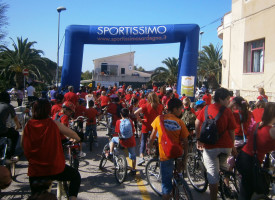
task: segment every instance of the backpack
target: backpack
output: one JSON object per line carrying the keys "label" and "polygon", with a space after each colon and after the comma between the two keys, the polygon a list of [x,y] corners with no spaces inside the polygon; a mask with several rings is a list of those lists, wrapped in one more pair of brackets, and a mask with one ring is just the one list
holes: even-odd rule
{"label": "backpack", "polygon": [[215,144],[224,133],[225,131],[224,132],[220,134],[218,133],[217,124],[216,124],[218,119],[221,117],[226,107],[224,106],[221,107],[219,111],[219,112],[213,120],[212,116],[211,115],[211,119],[208,114],[208,104],[205,109],[205,120],[203,123],[201,128],[199,141],[206,144],[211,144],[211,145]]}
{"label": "backpack", "polygon": [[192,129],[193,131],[195,127],[196,115],[192,112],[190,107],[186,109],[184,109],[183,115],[181,119],[185,124],[188,130],[190,131]]}
{"label": "backpack", "polygon": [[162,136],[160,144],[161,144],[163,151],[166,157],[170,159],[173,158],[177,158],[181,156],[182,156],[183,152],[183,148],[180,144],[175,142],[174,140],[170,138],[165,129],[164,122],[164,116],[162,115],[160,115],[160,125],[162,132]]}
{"label": "backpack", "polygon": [[132,125],[129,119],[121,119],[120,122],[120,136],[122,139],[126,139],[132,137],[133,135]]}

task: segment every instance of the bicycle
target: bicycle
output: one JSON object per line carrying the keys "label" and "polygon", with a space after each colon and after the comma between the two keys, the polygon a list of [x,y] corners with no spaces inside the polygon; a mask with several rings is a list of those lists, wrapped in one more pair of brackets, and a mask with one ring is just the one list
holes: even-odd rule
{"label": "bicycle", "polygon": [[119,144],[115,144],[115,146],[112,159],[108,159],[110,152],[109,142],[104,146],[103,151],[101,157],[102,157],[99,165],[99,169],[102,170],[103,170],[107,162],[107,160],[109,160],[114,163],[115,169],[115,175],[116,181],[120,184],[124,182],[126,178],[127,174],[127,161],[125,155],[121,154],[119,154],[118,147],[119,149]]}
{"label": "bicycle", "polygon": [[79,151],[80,145],[79,143],[74,143],[71,141],[67,141],[67,142],[63,144],[63,148],[68,150],[69,160],[69,162],[70,166],[78,170],[79,166],[80,159],[79,155],[80,149]]}
{"label": "bicycle", "polygon": [[[175,160],[175,166],[173,170],[172,184],[173,186],[171,194],[172,195],[172,199],[188,199],[192,200],[193,198],[191,191],[187,183],[183,177],[179,175],[178,166],[180,166],[180,161],[181,163],[182,158],[178,158],[176,159]],[[150,160],[149,160],[147,164],[145,169],[146,173],[146,177],[151,188],[160,196],[162,196],[161,187],[161,179],[160,166],[160,162],[158,158],[154,158]]]}
{"label": "bicycle", "polygon": [[11,173],[11,177],[14,178],[15,176],[15,164],[18,162],[16,161],[10,160],[10,162],[6,162],[8,161],[7,158],[7,152],[10,151],[11,141],[9,138],[5,137],[0,137],[0,154],[1,152],[0,165],[2,166],[6,166],[9,170]]}
{"label": "bicycle", "polygon": [[[201,193],[206,191],[208,185],[207,174],[207,170],[204,165],[203,160],[202,151],[197,149],[195,153],[190,153],[188,154],[187,167],[187,176],[191,184],[194,188],[196,191],[201,192]],[[222,169],[220,169],[219,176],[219,193],[220,197],[224,200],[228,198],[232,199],[236,199],[238,198],[239,188],[237,184],[236,171],[237,170],[229,171]],[[226,179],[228,183],[226,185],[225,181]]]}

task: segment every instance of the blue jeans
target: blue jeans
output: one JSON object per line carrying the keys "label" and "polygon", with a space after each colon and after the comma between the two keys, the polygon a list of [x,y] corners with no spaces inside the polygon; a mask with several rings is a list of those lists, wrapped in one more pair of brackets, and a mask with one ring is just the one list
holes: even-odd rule
{"label": "blue jeans", "polygon": [[[94,124],[86,126],[86,129],[85,136],[89,136],[94,135],[92,136],[97,137],[97,135],[96,124]],[[89,137],[89,141],[91,141],[91,138],[93,137]]]}
{"label": "blue jeans", "polygon": [[141,155],[141,153],[144,154],[146,147],[146,143],[148,135],[148,133],[142,133],[141,136],[140,153]]}
{"label": "blue jeans", "polygon": [[[135,147],[127,147],[129,155],[129,158],[132,160],[136,160],[136,156]],[[112,143],[117,144],[119,143],[119,137],[113,137],[110,142],[114,142]]]}
{"label": "blue jeans", "polygon": [[170,194],[172,190],[172,181],[174,165],[174,159],[169,159],[171,160],[164,161],[160,161],[160,169],[162,185],[162,194]]}

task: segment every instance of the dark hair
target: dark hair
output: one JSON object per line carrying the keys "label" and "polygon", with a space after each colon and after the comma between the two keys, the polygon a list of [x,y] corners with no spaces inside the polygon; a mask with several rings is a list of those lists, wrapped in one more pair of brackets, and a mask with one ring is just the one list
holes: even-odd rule
{"label": "dark hair", "polygon": [[89,107],[93,107],[94,106],[94,102],[95,101],[91,100],[89,102]]}
{"label": "dark hair", "polygon": [[128,118],[129,116],[129,110],[126,108],[122,108],[120,112],[120,113],[123,118]]}
{"label": "dark hair", "polygon": [[4,91],[0,93],[0,102],[4,102],[5,103],[10,104],[11,100],[10,102],[10,94],[9,96],[8,92]]}
{"label": "dark hair", "polygon": [[32,107],[32,118],[35,119],[39,120],[49,118],[51,113],[51,106],[50,102],[46,99],[39,99],[35,101]]}
{"label": "dark hair", "polygon": [[236,104],[240,107],[242,113],[241,122],[242,123],[247,122],[248,118],[248,105],[246,101],[243,97],[237,96],[239,97],[235,97],[234,100]]}
{"label": "dark hair", "polygon": [[219,88],[215,91],[214,100],[215,102],[219,103],[220,99],[224,100],[228,97],[230,97],[230,93],[229,90],[228,90],[224,88]]}
{"label": "dark hair", "polygon": [[63,101],[64,97],[65,96],[61,94],[57,94],[56,99],[57,102],[60,103]]}
{"label": "dark hair", "polygon": [[131,102],[131,105],[135,105],[139,100],[137,98],[133,98]]}
{"label": "dark hair", "polygon": [[181,108],[179,107],[183,106],[183,104],[181,100],[176,98],[171,98],[173,99],[169,100],[168,105],[168,111],[172,112],[174,108]]}
{"label": "dark hair", "polygon": [[262,121],[263,123],[259,126],[259,130],[260,129],[265,126],[266,126],[272,121],[275,116],[275,103],[273,102],[269,102],[265,104],[264,112],[262,117]]}

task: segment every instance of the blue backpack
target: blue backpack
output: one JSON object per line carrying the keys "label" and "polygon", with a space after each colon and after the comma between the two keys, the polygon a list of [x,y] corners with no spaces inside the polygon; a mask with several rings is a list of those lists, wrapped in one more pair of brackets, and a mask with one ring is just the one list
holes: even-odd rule
{"label": "blue backpack", "polygon": [[120,125],[120,136],[122,139],[126,139],[132,137],[133,135],[132,125],[129,119],[121,119],[120,122],[121,120]]}

